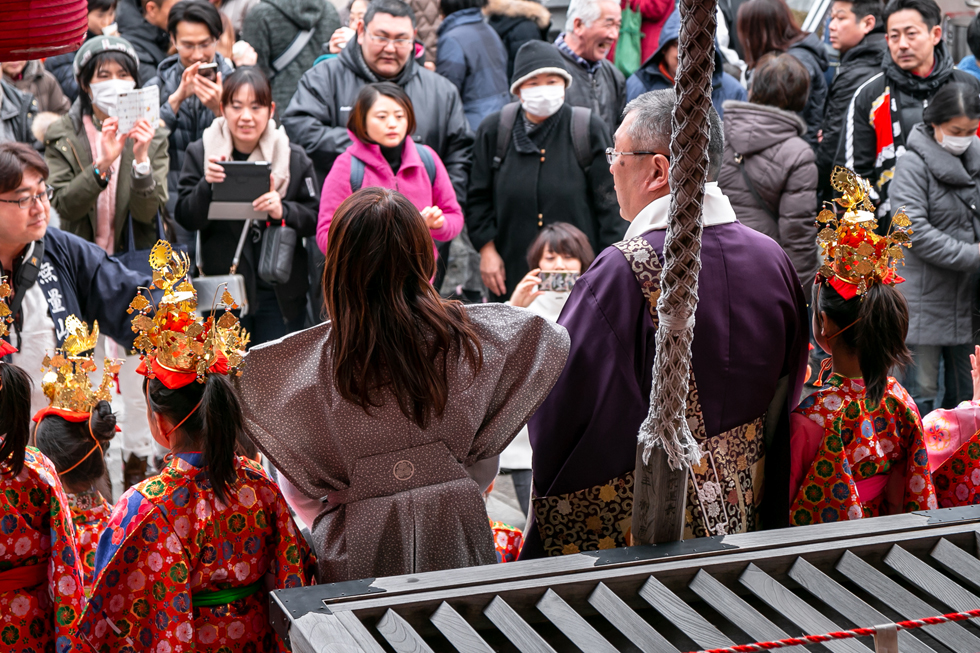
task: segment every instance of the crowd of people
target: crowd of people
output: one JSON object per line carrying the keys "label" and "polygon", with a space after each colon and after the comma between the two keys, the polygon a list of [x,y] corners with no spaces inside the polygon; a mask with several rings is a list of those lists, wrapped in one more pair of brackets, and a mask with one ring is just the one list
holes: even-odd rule
{"label": "crowd of people", "polygon": [[[572,0],[560,31],[536,0],[352,0],[340,8],[324,0],[89,0],[89,36],[76,52],[38,61],[3,62],[0,109],[0,640],[21,650],[285,650],[268,621],[268,590],[462,567],[629,546],[637,432],[648,413],[658,326],[679,321],[656,310],[670,205],[671,137],[681,26],[674,0]],[[718,4],[698,292],[686,419],[701,454],[687,487],[684,536],[701,537],[980,503],[980,341],[976,338],[980,273],[980,17],[967,30],[972,55],[954,65],[936,0],[834,0],[819,31],[804,32],[785,0],[729,0]],[[120,97],[153,86],[160,111],[121,132]],[[263,165],[251,200],[229,204],[219,192],[245,164]],[[488,517],[486,500],[500,486],[510,488],[520,518],[503,524]]]}

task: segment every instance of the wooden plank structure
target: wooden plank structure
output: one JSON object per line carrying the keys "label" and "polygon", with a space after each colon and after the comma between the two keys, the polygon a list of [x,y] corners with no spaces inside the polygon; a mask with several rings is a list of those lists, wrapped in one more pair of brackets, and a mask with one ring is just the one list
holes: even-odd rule
{"label": "wooden plank structure", "polygon": [[[514,651],[540,653],[572,651],[644,651],[674,653],[858,627],[870,627],[907,618],[919,618],[980,607],[980,505],[853,521],[586,553],[541,560],[316,586],[272,593],[271,619],[294,651],[302,653],[408,651]],[[899,633],[899,649],[904,653],[977,653],[980,649],[980,628],[972,620]],[[850,639],[805,648],[823,653],[868,653],[875,648],[869,639]]]}

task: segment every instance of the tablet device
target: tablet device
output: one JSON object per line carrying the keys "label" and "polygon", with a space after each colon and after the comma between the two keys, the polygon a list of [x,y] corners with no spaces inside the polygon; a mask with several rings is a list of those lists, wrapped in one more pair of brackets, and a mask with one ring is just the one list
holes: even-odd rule
{"label": "tablet device", "polygon": [[224,182],[212,184],[212,200],[209,208],[208,219],[215,220],[228,220],[267,219],[267,213],[255,211],[251,205],[254,200],[269,191],[269,183],[271,171],[271,163],[262,161],[224,161],[218,163],[224,168],[226,177]]}

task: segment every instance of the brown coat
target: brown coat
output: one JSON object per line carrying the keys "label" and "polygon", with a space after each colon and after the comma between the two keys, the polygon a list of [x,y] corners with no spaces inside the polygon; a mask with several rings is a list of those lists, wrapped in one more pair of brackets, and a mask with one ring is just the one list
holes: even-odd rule
{"label": "brown coat", "polygon": [[466,310],[481,340],[483,362],[478,374],[459,356],[446,366],[450,392],[444,413],[423,430],[403,415],[394,397],[385,390],[383,405],[366,411],[341,397],[334,382],[330,322],[251,349],[239,385],[246,432],[279,471],[304,496],[324,502],[311,527],[319,566],[318,582],[325,583],[496,563],[493,539],[480,489],[466,471],[476,463],[499,455],[545,399],[563,369],[571,342],[564,328],[524,310],[500,304],[467,305]]}
{"label": "brown coat", "polygon": [[53,112],[62,115],[68,112],[71,106],[71,102],[64,94],[56,78],[49,72],[45,70],[41,61],[35,60],[28,62],[19,79],[15,80],[4,72],[3,79],[23,92],[33,94],[37,102],[39,111]]}
{"label": "brown coat", "polygon": [[438,35],[438,29],[442,22],[441,8],[439,0],[406,0],[412,8],[416,16],[418,39],[425,45],[426,57],[426,62],[436,63],[436,58]]}
{"label": "brown coat", "polygon": [[[736,101],[727,101],[723,104],[725,147],[723,162],[718,181],[721,189],[728,196],[740,222],[774,239],[791,259],[801,281],[805,284],[811,283],[818,267],[816,215],[818,209],[816,196],[817,176],[815,153],[803,138],[807,126],[797,114],[769,106]],[[736,155],[742,155],[744,168],[766,209],[755,199],[736,161]]]}

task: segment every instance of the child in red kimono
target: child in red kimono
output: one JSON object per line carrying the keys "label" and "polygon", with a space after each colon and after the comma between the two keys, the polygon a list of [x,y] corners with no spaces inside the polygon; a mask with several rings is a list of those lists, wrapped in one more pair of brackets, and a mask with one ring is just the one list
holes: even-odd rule
{"label": "child in red kimono", "polygon": [[97,369],[90,352],[96,345],[99,337],[98,322],[94,323],[91,333],[86,324],[73,315],[65,320],[66,337],[62,349],[44,358],[43,365],[51,369],[43,376],[42,387],[51,404],[36,413],[33,420],[36,424],[34,438],[37,448],[48,457],[57,471],[67,495],[76,534],[76,541],[81,560],[85,593],[89,595],[92,587],[96,545],[109,517],[110,507],[97,486],[109,493],[105,453],[118,428],[109,403],[115,374],[119,369],[119,362],[105,359],[101,386],[93,388],[88,373]]}
{"label": "child in red kimono", "polygon": [[[82,573],[68,501],[53,464],[35,448],[27,446],[29,435],[31,384],[29,375],[18,367],[4,362],[1,358],[17,350],[0,338],[0,651],[63,652],[81,650],[76,637],[77,622],[84,606]],[[6,326],[0,318],[0,336],[4,335]]]}
{"label": "child in red kimono", "polygon": [[162,240],[150,258],[166,292],[152,319],[148,314],[153,306],[142,296],[133,301],[134,325],[141,333],[135,344],[144,354],[138,371],[147,377],[144,383],[151,432],[156,441],[170,450],[163,472],[129,489],[115,506],[96,553],[96,583],[79,628],[80,634],[95,650],[265,652],[286,650],[269,623],[269,590],[311,585],[315,561],[278,489],[257,464],[235,454],[236,441],[242,432],[240,401],[227,375],[235,373],[248,337],[230,312],[202,321],[195,316],[196,295],[189,281],[182,281],[187,269],[186,256],[175,255]]}
{"label": "child in red kimono", "polygon": [[49,458],[58,472],[67,495],[76,533],[77,544],[82,564],[86,594],[90,593],[94,579],[95,553],[99,538],[108,521],[111,508],[97,486],[107,490],[105,454],[116,431],[116,418],[108,402],[102,400],[88,413],[82,413],[82,421],[42,410],[33,418],[36,423],[35,436],[36,447]]}
{"label": "child in red kimono", "polygon": [[970,355],[974,388],[972,400],[962,402],[954,409],[937,409],[928,414],[923,420],[926,445],[928,450],[939,507],[950,507],[980,504],[980,347],[975,347],[975,353]]}
{"label": "child in red kimono", "polygon": [[[900,245],[909,242],[904,230],[909,220],[901,212],[892,219],[899,232],[884,238],[876,234],[873,214],[842,202],[848,209],[836,229],[825,227],[818,240],[824,246],[826,262],[818,274],[814,288],[813,325],[816,342],[829,354],[814,385],[820,386],[823,374],[831,367],[831,376],[816,393],[806,398],[791,416],[791,525],[803,525],[936,508],[936,501],[919,413],[909,394],[887,371],[912,361],[905,343],[909,319],[905,299],[893,286],[903,280],[894,273],[895,259],[901,255]],[[838,220],[827,210],[817,220],[833,224]]]}

